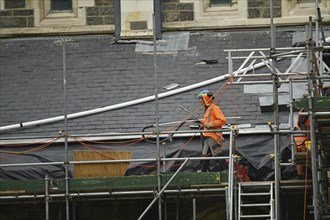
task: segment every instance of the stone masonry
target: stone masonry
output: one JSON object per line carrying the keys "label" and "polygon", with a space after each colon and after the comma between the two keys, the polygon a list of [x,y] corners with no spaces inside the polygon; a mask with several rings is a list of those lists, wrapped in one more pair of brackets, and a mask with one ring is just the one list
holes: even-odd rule
{"label": "stone masonry", "polygon": [[[268,0],[248,0],[248,18],[270,18],[270,8],[269,6],[270,4]],[[274,0],[273,3],[273,16],[276,17],[281,17],[281,0]]]}
{"label": "stone masonry", "polygon": [[163,0],[162,9],[162,21],[164,22],[168,22],[187,21],[193,21],[194,19],[193,3],[182,3],[181,4],[179,0]]}
{"label": "stone masonry", "polygon": [[86,24],[89,25],[101,25],[114,24],[115,22],[115,17],[114,0],[95,0],[95,6],[91,7],[86,7]]}
{"label": "stone masonry", "polygon": [[4,10],[0,10],[0,27],[33,27],[34,25],[34,11],[31,9],[26,9],[25,0],[6,0],[5,3],[5,8]]}

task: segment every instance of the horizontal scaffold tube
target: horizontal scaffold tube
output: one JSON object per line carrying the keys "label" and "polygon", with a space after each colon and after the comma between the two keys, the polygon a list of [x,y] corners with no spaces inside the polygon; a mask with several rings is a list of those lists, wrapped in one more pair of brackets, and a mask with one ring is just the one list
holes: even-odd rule
{"label": "horizontal scaffold tube", "polygon": [[[67,119],[72,119],[86,116],[100,113],[114,110],[143,103],[155,100],[155,95],[150,96],[122,103],[108,106],[76,113],[70,114],[67,115]],[[188,86],[171,91],[166,92],[158,94],[159,99],[167,97],[188,91],[218,82],[229,78],[230,74],[226,74],[221,76],[211,79],[198,83]],[[37,125],[52,123],[64,120],[64,116],[53,117],[34,121],[26,122],[10,125],[0,127],[0,133],[6,131],[10,130],[35,126],[39,126]],[[239,71],[232,72],[235,75],[259,68],[265,65],[270,62],[261,62],[255,65],[244,68]]]}
{"label": "horizontal scaffold tube", "polygon": [[[78,197],[99,196],[113,196],[130,195],[134,195],[147,194],[154,195],[156,191],[152,190],[143,190],[139,191],[129,191],[113,192],[109,191],[105,192],[97,192],[75,193],[70,193],[70,197]],[[174,193],[191,193],[198,192],[196,193],[205,192],[221,192],[227,190],[224,188],[209,188],[207,189],[200,188],[196,189],[174,189],[164,190],[163,194]],[[15,199],[41,199],[45,198],[45,195],[7,195],[5,196],[0,196],[0,200]],[[51,198],[58,198],[65,197],[65,194],[60,194],[56,193],[58,194],[49,194],[50,199]],[[205,196],[207,195],[202,195]]]}
{"label": "horizontal scaffold tube", "polygon": [[[129,159],[109,160],[102,160],[82,161],[68,161],[68,164],[91,164],[112,163],[116,163],[137,162],[156,162],[156,158],[147,158],[145,159]],[[226,156],[221,156],[223,157],[199,157],[179,158],[162,158],[159,160],[164,161],[182,161],[187,160],[191,161],[200,160],[214,160],[227,159],[230,157]],[[31,166],[35,166],[56,165],[64,165],[64,162],[41,162],[39,163],[27,163],[7,164],[0,164],[0,167],[14,167]]]}
{"label": "horizontal scaffold tube", "polygon": [[[149,139],[156,137],[151,137],[151,135],[155,135],[155,132],[131,132],[127,133],[107,133],[97,134],[75,135],[71,136],[78,138],[83,138],[87,141],[94,140],[109,140],[128,139],[132,139],[141,138],[141,135],[150,135]],[[223,133],[223,135],[229,135],[229,129],[221,129],[219,130],[193,130],[171,131],[165,131],[159,132],[159,137],[168,137],[169,134],[174,135],[174,137],[190,137],[193,135],[198,136],[201,134],[199,133],[217,132],[219,131]],[[39,142],[45,141],[46,138],[48,139],[52,137],[48,136],[47,137],[40,137],[36,138],[30,137],[12,137],[8,139],[2,140],[0,137],[0,144],[9,146],[12,144],[22,143],[33,144]],[[251,128],[246,129],[243,127],[238,126],[239,134],[243,134],[247,135],[252,134],[275,134],[268,128],[255,128],[251,129]],[[278,132],[280,134],[304,134],[309,132],[307,131],[298,130],[294,131],[286,131],[291,128],[285,128]],[[56,143],[63,143],[65,138],[61,138],[56,141]],[[72,139],[68,139],[69,142],[76,142]]]}

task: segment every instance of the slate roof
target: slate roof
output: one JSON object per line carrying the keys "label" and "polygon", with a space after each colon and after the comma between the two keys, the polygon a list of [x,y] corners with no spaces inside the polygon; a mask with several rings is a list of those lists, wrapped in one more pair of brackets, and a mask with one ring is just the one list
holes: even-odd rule
{"label": "slate roof", "polygon": [[[155,91],[154,66],[154,56],[150,53],[136,52],[136,42],[115,42],[113,36],[107,35],[100,36],[67,36],[74,42],[66,47],[68,114],[109,106],[153,95]],[[62,59],[62,47],[57,45],[59,38],[47,37],[38,38],[4,39],[0,41],[1,56],[0,91],[0,126],[3,126],[49,118],[63,115],[64,107]],[[253,48],[270,48],[270,30],[239,30],[226,32],[206,31],[190,32],[187,50],[157,53],[157,62],[159,93],[166,92],[163,87],[171,83],[179,83],[181,88],[226,74],[229,66],[224,49]],[[131,132],[140,131],[146,126],[155,123],[155,101],[132,106],[101,113],[69,120],[68,129],[70,134],[95,134],[115,132]],[[202,89],[216,91],[223,85],[224,81],[188,91],[159,100],[159,122],[180,121],[188,115],[178,106],[181,105],[192,111],[199,107],[199,103],[195,98],[197,93]],[[258,94],[244,94],[242,85],[234,85],[235,102],[240,124],[263,124],[273,120],[273,112],[261,113]],[[43,125],[12,130],[1,133],[1,139],[12,137],[27,137],[56,136],[60,130],[64,129],[63,121]],[[276,47],[291,47],[293,31],[278,28],[276,36]],[[231,90],[228,90],[221,99],[219,105],[225,115],[229,117],[234,116]],[[283,111],[280,115],[280,122],[288,123],[288,113]],[[203,60],[218,60],[216,64],[198,64]],[[197,115],[201,118],[203,113],[201,109]],[[227,121],[233,124],[235,120]],[[289,64],[285,63],[279,68]]]}

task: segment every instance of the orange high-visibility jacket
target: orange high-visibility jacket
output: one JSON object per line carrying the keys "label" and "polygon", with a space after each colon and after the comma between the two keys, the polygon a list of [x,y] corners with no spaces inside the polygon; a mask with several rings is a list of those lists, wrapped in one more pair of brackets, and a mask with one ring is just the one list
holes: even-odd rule
{"label": "orange high-visibility jacket", "polygon": [[[296,121],[296,128],[300,129],[301,130],[309,130],[310,122],[310,121],[309,117],[306,117],[306,119],[301,120],[302,115],[301,114],[303,110],[299,111]],[[304,145],[306,140],[307,142],[309,139],[309,135],[307,134],[305,135],[299,136],[295,136],[294,138],[295,142],[298,147]]]}
{"label": "orange high-visibility jacket", "polygon": [[[215,130],[221,129],[224,124],[226,123],[226,119],[219,107],[213,103],[205,110],[203,123],[204,125],[207,124],[210,126],[210,129]],[[205,132],[204,135],[206,137],[211,137],[217,141],[220,145],[222,142],[222,133],[220,132]],[[204,127],[204,130],[208,130],[208,129]]]}

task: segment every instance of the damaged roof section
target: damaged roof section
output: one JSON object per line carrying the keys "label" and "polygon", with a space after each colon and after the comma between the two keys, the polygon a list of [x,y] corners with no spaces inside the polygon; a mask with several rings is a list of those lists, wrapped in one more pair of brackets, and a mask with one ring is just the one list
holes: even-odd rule
{"label": "damaged roof section", "polygon": [[[156,40],[156,51],[159,52],[169,52],[186,51],[188,48],[189,40],[189,36],[190,36],[189,32],[167,32],[169,33],[164,33],[161,40]],[[136,44],[135,52],[153,52],[154,49],[153,42],[139,41]]]}
{"label": "damaged roof section", "polygon": [[[272,84],[259,84],[255,85],[244,85],[244,93],[254,94],[259,95],[259,101],[260,107],[262,112],[267,112],[273,111],[273,88]],[[279,103],[279,109],[282,110],[288,110],[288,105],[290,102],[290,90],[289,85],[290,84],[286,83],[285,84],[281,84],[281,85],[278,90],[279,94],[278,97]],[[303,83],[295,83],[291,86],[293,86],[292,93],[294,99],[300,98],[305,94],[307,90],[307,86],[306,82],[301,82]]]}

